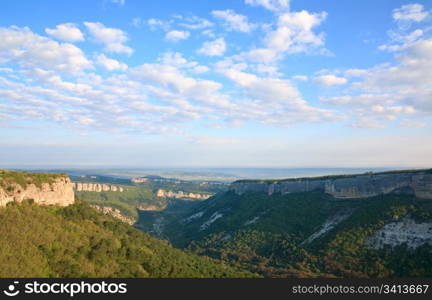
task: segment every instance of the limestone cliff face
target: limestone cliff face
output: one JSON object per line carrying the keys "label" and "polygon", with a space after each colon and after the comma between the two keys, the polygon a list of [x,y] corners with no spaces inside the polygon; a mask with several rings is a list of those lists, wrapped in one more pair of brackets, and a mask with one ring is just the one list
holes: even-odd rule
{"label": "limestone cliff face", "polygon": [[304,192],[316,190],[323,190],[336,198],[343,198],[347,199],[356,198],[363,198],[392,193],[411,194],[419,198],[432,199],[432,174],[431,170],[425,170],[423,171],[407,171],[370,174],[363,174],[348,176],[331,176],[319,178],[309,178],[269,181],[238,181],[231,184],[230,190],[240,195],[249,192],[263,192],[269,195],[276,193],[284,194],[298,192]]}
{"label": "limestone cliff face", "polygon": [[186,199],[190,199],[205,200],[211,197],[213,195],[194,193],[189,193],[181,191],[175,192],[170,191],[166,191],[162,189],[159,189],[156,194],[157,197],[166,197],[171,198]]}
{"label": "limestone cliff face", "polygon": [[93,205],[91,206],[100,212],[101,212],[104,214],[110,215],[117,219],[121,220],[121,221],[126,223],[130,225],[133,225],[135,222],[135,220],[131,217],[123,215],[120,210],[112,207],[107,206],[103,206]]}
{"label": "limestone cliff face", "polygon": [[32,199],[36,203],[42,205],[52,205],[67,206],[74,203],[75,199],[74,195],[73,186],[69,178],[67,176],[63,177],[59,177],[48,183],[43,183],[38,186],[32,183],[24,185],[25,187],[16,183],[11,183],[5,188],[0,186],[0,206],[4,206],[8,203],[13,201],[20,202],[24,200]]}
{"label": "limestone cliff face", "polygon": [[122,192],[124,191],[123,187],[121,187],[113,185],[104,184],[92,183],[83,183],[79,182],[73,184],[74,189],[78,191],[100,192],[107,191],[118,192]]}
{"label": "limestone cliff face", "polygon": [[408,216],[401,220],[387,224],[377,231],[365,241],[369,248],[380,249],[386,246],[394,247],[399,245],[406,244],[408,248],[414,249],[425,244],[432,244],[432,223],[418,223],[416,222]]}

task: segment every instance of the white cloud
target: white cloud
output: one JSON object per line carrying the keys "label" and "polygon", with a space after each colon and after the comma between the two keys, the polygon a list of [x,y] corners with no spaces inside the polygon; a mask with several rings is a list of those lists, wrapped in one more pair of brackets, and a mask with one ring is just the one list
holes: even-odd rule
{"label": "white cloud", "polygon": [[161,55],[158,60],[159,61],[163,64],[175,67],[179,69],[186,69],[192,73],[197,74],[204,73],[209,71],[209,68],[207,66],[199,65],[199,63],[195,61],[188,61],[185,57],[184,59],[183,54],[176,52],[175,53],[171,52],[166,52]]}
{"label": "white cloud", "polygon": [[281,12],[289,11],[289,7],[290,1],[288,0],[245,0],[245,3],[254,6],[261,6],[267,9],[268,10],[275,12]]}
{"label": "white cloud", "polygon": [[162,30],[168,31],[172,23],[172,21],[165,21],[158,19],[152,18],[147,21],[147,23],[151,30],[155,30],[159,28],[164,29]]}
{"label": "white cloud", "polygon": [[107,57],[103,54],[100,54],[96,56],[96,61],[95,59],[96,64],[97,64],[103,67],[107,70],[109,71],[113,71],[117,70],[124,71],[128,68],[126,64],[120,62],[114,59],[109,58]]}
{"label": "white cloud", "polygon": [[289,80],[270,77],[259,77],[254,74],[248,73],[243,70],[246,66],[232,64],[228,61],[224,61],[217,64],[217,71],[236,83],[243,92],[245,99],[240,104],[240,109],[233,120],[252,120],[259,121],[264,124],[283,127],[292,126],[299,123],[332,122],[342,118],[334,111],[310,106],[301,96],[300,92],[296,88]]}
{"label": "white cloud", "polygon": [[255,66],[256,72],[266,74],[270,76],[275,76],[275,77],[283,75],[278,71],[278,70],[277,66],[273,65],[263,64],[258,64]]}
{"label": "white cloud", "polygon": [[182,20],[179,24],[180,26],[193,30],[203,29],[208,28],[213,26],[214,24],[208,20],[204,18],[196,17],[198,16],[187,17],[185,18],[180,16],[178,17]]}
{"label": "white cloud", "polygon": [[54,70],[72,73],[81,71],[92,67],[91,63],[84,54],[81,49],[72,44],[66,43],[59,43],[48,38],[36,34],[26,27],[22,28],[13,26],[8,28],[0,28],[0,59],[0,63],[12,62],[18,64],[23,67],[30,68],[41,67]]}
{"label": "white cloud", "polygon": [[404,118],[400,126],[419,125],[425,123],[420,119],[432,116],[432,78],[429,73],[432,68],[432,38],[414,42],[405,49],[395,54],[396,62],[392,64],[384,64],[365,70],[351,70],[352,75],[359,75],[359,80],[352,83],[349,90],[354,94],[321,99],[321,103],[330,104],[344,108],[349,108],[356,127],[385,127],[388,122]]}
{"label": "white cloud", "polygon": [[411,46],[415,42],[420,40],[424,35],[424,31],[420,29],[417,29],[409,33],[398,33],[391,31],[389,31],[389,35],[393,44],[388,44],[380,45],[377,49],[393,52],[401,51]]}
{"label": "white cloud", "polygon": [[413,92],[418,93],[428,91],[432,88],[432,78],[429,73],[432,67],[432,39],[418,41],[409,46],[404,52],[395,54],[398,64],[391,66],[378,66],[368,71],[368,74],[363,81],[355,85],[355,88],[367,90],[374,92],[397,92],[403,94],[411,93]]}
{"label": "white cloud", "polygon": [[309,46],[319,46],[323,45],[324,41],[323,35],[317,35],[312,32],[313,28],[321,24],[327,18],[327,13],[313,14],[303,10],[302,12],[287,13],[280,16],[278,20],[278,28],[268,36],[267,41],[268,47],[281,52],[289,50],[296,52],[305,51],[304,47]]}
{"label": "white cloud", "polygon": [[205,73],[210,71],[210,68],[206,66],[200,65],[195,67],[194,67],[192,71],[192,72],[196,74],[200,74]]}
{"label": "white cloud", "polygon": [[212,11],[212,15],[216,18],[223,20],[225,26],[228,31],[236,31],[248,33],[252,31],[257,26],[249,23],[247,17],[243,15],[237,14],[232,10],[227,9],[229,10],[218,10]]}
{"label": "white cloud", "polygon": [[264,40],[265,47],[253,49],[239,55],[248,60],[263,63],[273,63],[281,59],[287,54],[295,53],[310,52],[320,49],[320,54],[325,48],[323,49],[325,37],[323,33],[317,34],[313,32],[314,28],[318,26],[327,18],[327,12],[315,13],[310,13],[304,10],[299,12],[285,13],[279,15],[276,29],[269,31]]}
{"label": "white cloud", "polygon": [[205,42],[202,46],[197,52],[200,54],[208,56],[222,56],[225,52],[227,47],[226,44],[225,40],[222,38],[218,38],[217,40]]}
{"label": "white cloud", "polygon": [[394,20],[399,21],[407,21],[420,22],[424,20],[428,17],[429,13],[430,12],[424,11],[424,6],[421,4],[417,4],[413,3],[415,4],[410,4],[404,5],[399,8],[393,10],[393,16]]}
{"label": "white cloud", "polygon": [[128,41],[127,36],[125,32],[119,29],[106,27],[102,23],[96,22],[84,22],[84,24],[87,28],[95,41],[104,45],[106,51],[114,53],[124,53],[130,55],[133,53],[133,49],[123,44]]}
{"label": "white cloud", "polygon": [[172,53],[174,52],[166,52],[161,55],[158,60],[164,64],[173,66],[177,68],[188,68],[196,66],[199,63],[195,62],[189,62],[185,57],[184,59],[183,54],[182,54],[178,52]]}
{"label": "white cloud", "polygon": [[76,25],[77,24],[69,23],[63,23],[65,24],[61,24],[57,25],[55,29],[46,28],[45,31],[48,34],[60,40],[68,42],[73,42],[84,41],[84,35]]}
{"label": "white cloud", "polygon": [[185,40],[189,38],[190,34],[190,32],[186,31],[173,30],[168,32],[167,32],[165,36],[165,40],[172,42],[177,42],[181,40]]}
{"label": "white cloud", "polygon": [[214,32],[212,31],[214,30],[206,29],[208,30],[204,30],[200,33],[203,35],[211,38],[215,38],[216,36]]}
{"label": "white cloud", "polygon": [[323,85],[328,87],[336,85],[342,85],[347,83],[348,81],[347,79],[342,77],[338,77],[334,75],[324,75],[316,77],[315,76],[314,81],[318,84]]}

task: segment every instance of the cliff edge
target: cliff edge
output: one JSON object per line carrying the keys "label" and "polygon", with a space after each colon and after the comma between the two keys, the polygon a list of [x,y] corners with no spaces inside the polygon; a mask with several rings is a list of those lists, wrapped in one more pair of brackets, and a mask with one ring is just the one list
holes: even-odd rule
{"label": "cliff edge", "polygon": [[33,173],[4,170],[0,170],[0,206],[4,206],[8,203],[13,201],[20,202],[31,198],[36,203],[42,205],[50,205],[67,206],[74,203],[75,199],[73,185],[71,181],[67,175],[63,174]]}
{"label": "cliff edge", "polygon": [[279,180],[242,180],[231,183],[230,190],[239,195],[249,192],[263,192],[269,195],[276,193],[285,194],[299,192],[306,192],[314,190],[322,190],[336,198],[347,199],[360,198],[364,198],[393,193],[408,194],[425,199],[432,199],[432,169],[426,170],[419,170],[397,171],[351,175],[341,175],[317,177]]}

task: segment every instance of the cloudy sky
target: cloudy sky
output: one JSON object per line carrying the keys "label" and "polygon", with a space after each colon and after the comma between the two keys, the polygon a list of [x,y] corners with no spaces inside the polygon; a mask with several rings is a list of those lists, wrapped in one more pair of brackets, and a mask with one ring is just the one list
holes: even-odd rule
{"label": "cloudy sky", "polygon": [[0,6],[0,166],[34,165],[43,166],[93,166],[110,165],[144,167],[154,166],[335,167],[432,167],[432,3],[427,0],[411,1],[389,0],[222,0],[218,1],[176,0],[102,0],[46,1],[3,0]]}

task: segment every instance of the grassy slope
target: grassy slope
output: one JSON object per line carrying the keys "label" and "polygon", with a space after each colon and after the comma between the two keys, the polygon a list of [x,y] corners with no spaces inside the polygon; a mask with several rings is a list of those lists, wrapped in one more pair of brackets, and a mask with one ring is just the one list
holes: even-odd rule
{"label": "grassy slope", "polygon": [[240,271],[208,258],[201,257],[172,248],[168,243],[154,238],[108,216],[101,215],[82,201],[65,208],[49,207],[43,207],[29,203],[9,205],[0,209],[0,218],[2,225],[0,229],[0,277],[247,277],[255,275],[248,272]]}

